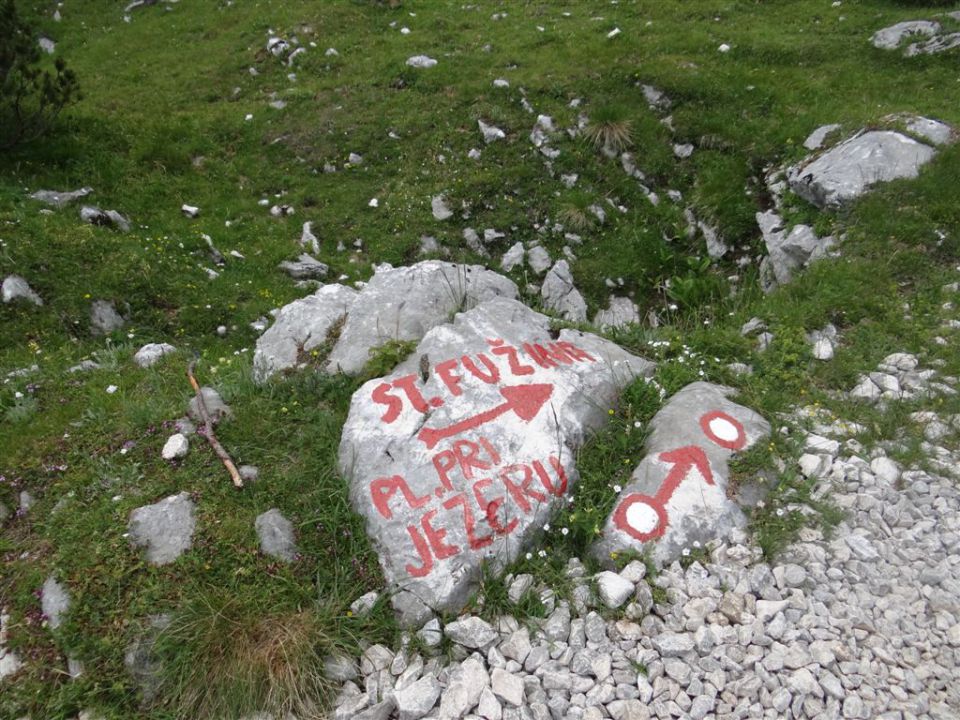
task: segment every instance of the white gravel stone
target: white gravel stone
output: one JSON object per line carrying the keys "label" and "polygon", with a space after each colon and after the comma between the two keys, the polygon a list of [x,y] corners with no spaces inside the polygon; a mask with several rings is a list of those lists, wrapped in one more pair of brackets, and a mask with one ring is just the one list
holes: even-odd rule
{"label": "white gravel stone", "polygon": [[432,710],[438,699],[442,690],[441,685],[436,678],[433,673],[429,673],[402,690],[395,692],[394,696],[396,703],[399,720],[418,720],[426,715]]}
{"label": "white gravel stone", "polygon": [[596,576],[598,593],[603,603],[610,609],[615,609],[624,604],[633,593],[635,588],[634,584],[615,573],[608,571],[603,571]]}
{"label": "white gravel stone", "polygon": [[523,703],[524,695],[524,683],[522,677],[507,672],[496,667],[491,674],[491,688],[494,695],[505,703],[513,706],[518,707]]}
{"label": "white gravel stone", "polygon": [[497,639],[497,633],[487,622],[476,616],[469,617],[449,623],[444,627],[444,634],[454,642],[472,649],[482,649],[489,645]]}

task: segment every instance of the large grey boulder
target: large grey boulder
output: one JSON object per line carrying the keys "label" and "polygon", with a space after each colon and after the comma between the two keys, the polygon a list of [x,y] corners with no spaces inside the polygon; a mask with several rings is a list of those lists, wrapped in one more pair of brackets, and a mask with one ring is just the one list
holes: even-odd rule
{"label": "large grey boulder", "polygon": [[293,562],[298,554],[293,525],[277,508],[273,508],[257,516],[255,526],[262,552],[285,562]]}
{"label": "large grey boulder", "polygon": [[[929,54],[937,54],[960,46],[960,32],[944,32],[941,24],[935,21],[920,20],[901,22],[878,31],[871,37],[871,43],[879,49],[888,50],[896,50],[903,47],[902,54],[906,57]],[[905,41],[914,38],[918,39],[904,47]],[[947,13],[952,19],[956,20],[956,13]]]}
{"label": "large grey boulder", "polygon": [[163,565],[172,562],[192,546],[192,536],[195,530],[194,505],[185,491],[156,503],[138,508],[131,512],[128,525],[128,534],[130,542],[134,547],[144,547],[147,561],[155,565]]}
{"label": "large grey boulder", "polygon": [[860,196],[876,183],[917,177],[920,168],[934,157],[935,149],[897,132],[878,130],[858,134],[838,144],[812,160],[808,159],[786,170],[789,187],[798,195],[820,208],[837,207]]}
{"label": "large grey boulder", "polygon": [[425,608],[459,611],[474,587],[484,560],[497,572],[535,542],[538,531],[570,493],[577,479],[574,456],[591,433],[605,424],[624,387],[637,377],[651,375],[654,365],[595,335],[566,330],[552,337],[549,318],[507,298],[493,298],[428,331],[412,354],[388,376],[368,381],[354,394],[339,448],[340,470],[349,483],[353,506],[364,517],[387,580],[396,591],[392,602],[403,620],[421,619]]}
{"label": "large grey boulder", "polygon": [[566,260],[559,260],[548,272],[541,287],[541,291],[544,307],[556,313],[566,320],[573,322],[585,322],[587,318],[587,306],[581,294],[575,286],[571,270]]}
{"label": "large grey boulder", "polygon": [[96,335],[106,335],[120,329],[124,326],[125,322],[116,310],[112,302],[104,300],[96,300],[91,304],[90,315],[91,331]]}
{"label": "large grey boulder", "polygon": [[517,287],[511,280],[477,265],[463,265],[427,260],[411,266],[394,268],[388,265],[381,266],[356,298],[348,314],[337,342],[330,354],[326,368],[329,373],[359,374],[370,358],[370,350],[392,340],[417,341],[432,328],[449,321],[453,314],[495,297],[517,298]]}
{"label": "large grey boulder", "polygon": [[32,303],[38,306],[42,306],[43,302],[39,295],[31,288],[25,279],[17,275],[9,275],[3,281],[2,286],[0,286],[0,296],[5,304],[21,301]]}
{"label": "large grey boulder", "polygon": [[671,398],[650,423],[651,432],[645,444],[647,454],[635,470],[628,485],[624,487],[605,526],[603,537],[593,548],[601,562],[610,562],[611,554],[627,551],[649,552],[654,561],[661,566],[679,558],[682,552],[725,536],[733,529],[745,525],[746,518],[735,500],[728,495],[729,472],[728,459],[735,452],[744,450],[769,433],[770,426],[759,414],[729,400],[730,388],[698,381],[687,386]]}
{"label": "large grey boulder", "polygon": [[810,226],[801,224],[787,230],[784,220],[773,210],[762,213],[757,213],[756,218],[769,254],[761,264],[760,273],[761,286],[765,292],[769,292],[779,285],[789,283],[795,272],[826,255],[835,242],[832,236],[819,238]]}
{"label": "large grey boulder", "polygon": [[342,285],[335,284],[322,287],[316,293],[284,306],[277,315],[274,323],[257,341],[254,356],[254,377],[257,382],[264,382],[274,373],[296,367],[304,361],[303,354],[308,353],[328,341],[331,330],[343,321],[350,310],[357,296],[357,291]]}
{"label": "large grey boulder", "polygon": [[40,190],[36,191],[29,196],[31,199],[39,201],[52,206],[58,209],[62,209],[71,203],[92,193],[93,189],[89,187],[83,187],[74,191],[62,191]]}
{"label": "large grey boulder", "polygon": [[44,583],[41,590],[41,609],[47,620],[48,628],[57,629],[62,623],[71,603],[71,598],[66,588],[53,576],[49,576]]}
{"label": "large grey boulder", "polygon": [[897,49],[906,39],[917,36],[932,37],[940,33],[941,27],[939,23],[931,21],[905,21],[882,29],[874,33],[871,39],[872,45],[878,49],[891,50]]}

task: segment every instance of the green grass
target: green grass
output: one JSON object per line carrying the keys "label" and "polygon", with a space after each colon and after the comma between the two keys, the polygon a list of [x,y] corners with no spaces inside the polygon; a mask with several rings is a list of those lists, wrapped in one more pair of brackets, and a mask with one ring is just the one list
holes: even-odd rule
{"label": "green grass", "polygon": [[[779,459],[789,466],[799,449],[777,432],[779,414],[799,403],[819,406],[865,426],[862,443],[898,440],[897,460],[920,462],[922,432],[908,414],[929,405],[946,414],[960,412],[960,400],[905,403],[884,413],[836,397],[891,351],[907,350],[960,376],[956,337],[940,328],[960,251],[960,145],[943,149],[917,180],[885,185],[841,213],[819,213],[800,202],[789,204],[787,216],[845,236],[842,258],[818,264],[769,297],[757,290],[755,263],[739,270],[734,259],[763,253],[753,215],[766,208],[765,169],[803,157],[802,141],[818,125],[837,122],[847,131],[882,124],[886,115],[910,110],[960,126],[955,54],[907,59],[871,48],[867,38],[882,26],[943,11],[943,6],[871,0],[834,7],[821,1],[610,2],[408,3],[398,10],[370,1],[161,4],[136,11],[125,24],[120,7],[98,0],[65,7],[57,24],[41,2],[20,2],[77,73],[84,94],[51,136],[0,156],[0,276],[22,274],[45,300],[44,308],[0,305],[0,375],[36,364],[40,370],[0,386],[0,501],[13,508],[23,488],[37,497],[35,508],[2,527],[0,597],[15,621],[10,640],[28,667],[0,692],[0,716],[66,718],[92,707],[110,718],[236,715],[266,707],[313,712],[297,688],[322,705],[326,690],[315,670],[324,652],[399,638],[384,602],[366,619],[348,613],[350,601],[384,585],[376,559],[335,467],[340,431],[357,380],[301,372],[258,388],[251,380],[252,320],[304,294],[275,265],[298,254],[301,224],[311,220],[333,279],[366,280],[376,262],[413,263],[423,234],[435,236],[451,260],[497,264],[501,253],[516,241],[538,240],[556,259],[569,240],[534,228],[560,223],[583,236],[572,271],[593,313],[608,304],[608,277],[663,325],[610,333],[619,344],[658,362],[656,382],[670,394],[697,378],[735,385],[739,401],[770,417],[776,431],[768,444],[737,460],[736,477],[780,480],[766,507],[751,516],[758,543],[772,558],[806,522],[829,528],[839,516],[801,477],[772,470]],[[541,545],[547,557],[521,558],[509,571],[530,573],[564,597],[566,558],[585,554],[642,453],[646,424],[662,403],[654,384],[629,387],[609,425],[581,451],[575,501],[552,520]],[[201,382],[217,386],[236,414],[217,431],[236,462],[260,466],[260,479],[239,493],[200,438],[180,467],[161,461],[160,449],[191,396],[184,369],[195,352]],[[149,567],[122,537],[131,509],[181,490],[191,493],[199,510],[194,549],[169,566]],[[169,674],[157,702],[143,709],[123,665],[124,652],[150,614],[173,612],[176,629],[159,641]],[[27,191],[93,186],[90,202],[132,218],[130,234],[80,224],[76,206],[44,215]],[[583,113],[593,122],[629,128],[632,151],[660,205],[586,138],[565,135]],[[275,506],[296,525],[301,558],[287,566],[257,554],[253,520]],[[278,658],[261,640],[274,627],[297,639],[286,656],[302,675],[255,671],[240,681],[216,657]],[[53,634],[44,629],[35,592],[51,572],[68,586],[75,602],[66,624]],[[520,105],[520,88],[536,111],[555,118],[553,173],[580,176],[570,191],[552,177],[528,137],[535,120]],[[502,579],[483,577],[483,613],[538,617],[544,608],[534,593],[511,605]],[[734,249],[726,261],[708,262],[700,235],[687,238],[682,211],[687,204]],[[106,339],[90,334],[90,301],[112,299],[129,324]],[[813,361],[804,335],[829,321],[840,329],[841,345],[831,363]],[[291,69],[265,51],[269,29],[309,46]],[[147,371],[132,365],[135,349],[150,341],[169,341],[181,350]],[[471,254],[460,238],[465,227],[505,231],[487,259]],[[764,318],[776,338],[765,354],[737,330],[752,315]],[[407,343],[390,343],[373,353],[369,373],[383,373],[412,351]],[[471,217],[434,222],[429,199],[440,192]],[[641,84],[654,84],[673,100],[666,112],[648,109]],[[508,139],[485,147],[475,124],[479,118],[504,128]],[[214,281],[204,233],[228,258]],[[73,682],[63,675],[67,653],[84,661],[87,673]],[[430,71],[407,68],[405,58],[423,52],[440,60]],[[295,215],[274,219],[267,210],[275,202],[294,206]],[[90,373],[64,373],[86,357],[102,364]],[[725,368],[732,361],[752,364],[754,375],[737,377]],[[690,159],[675,160],[673,142],[697,145]],[[511,275],[521,288],[537,280],[519,267]],[[195,221],[180,215],[183,202],[202,208]],[[608,213],[602,225],[586,208],[597,203]],[[682,205],[667,200],[668,188],[683,193]],[[777,509],[812,505],[814,515]],[[363,164],[347,166],[350,152],[362,154]]]}

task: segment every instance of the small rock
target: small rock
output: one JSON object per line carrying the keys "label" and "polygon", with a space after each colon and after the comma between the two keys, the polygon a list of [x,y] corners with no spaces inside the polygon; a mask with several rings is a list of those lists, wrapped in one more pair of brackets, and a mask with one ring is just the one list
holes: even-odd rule
{"label": "small rock", "polygon": [[491,675],[491,688],[494,695],[505,703],[518,707],[523,703],[524,697],[524,683],[521,677],[507,672],[499,668],[494,668]]}
{"label": "small rock", "polygon": [[406,64],[408,66],[419,69],[427,69],[435,67],[438,63],[438,61],[425,55],[416,55],[407,59]]}
{"label": "small rock", "polygon": [[599,597],[609,609],[615,609],[621,606],[634,592],[634,584],[615,573],[608,571],[603,571],[596,576]]}
{"label": "small rock", "polygon": [[688,634],[683,634],[668,632],[656,636],[652,638],[652,642],[653,646],[660,654],[664,658],[680,657],[694,649],[695,645],[693,638]]}
{"label": "small rock", "polygon": [[372,610],[379,598],[379,593],[375,591],[370,591],[357,599],[350,605],[350,609],[353,614],[359,616],[365,616]]}
{"label": "small rock", "polygon": [[487,622],[476,616],[470,616],[463,619],[448,623],[444,629],[444,634],[454,642],[472,649],[481,649],[489,645],[497,639],[497,633]]}
{"label": "small rock", "polygon": [[497,127],[492,125],[488,125],[481,120],[478,120],[478,126],[482,134],[485,143],[488,144],[498,140],[504,139],[506,135],[504,131]]}
{"label": "small rock", "polygon": [[91,306],[90,315],[91,330],[96,335],[106,335],[120,329],[124,326],[125,322],[122,317],[118,314],[112,302],[101,300],[94,300]]}
{"label": "small rock", "polygon": [[292,523],[284,517],[276,507],[256,517],[255,526],[259,540],[261,552],[286,562],[291,562],[296,559],[298,552]]}
{"label": "small rock", "polygon": [[278,267],[285,272],[291,277],[299,280],[325,278],[329,271],[329,266],[317,260],[308,254],[302,253],[296,261],[285,261],[280,263]]}
{"label": "small rock", "polygon": [[70,596],[65,587],[52,576],[49,576],[44,583],[41,592],[41,609],[47,619],[47,623],[50,629],[57,629],[62,624],[64,617],[68,611],[71,603]]}
{"label": "small rock", "polygon": [[187,455],[189,448],[189,442],[186,436],[181,433],[176,433],[169,438],[164,445],[161,452],[161,457],[165,460],[181,459]]}
{"label": "small rock", "polygon": [[170,344],[164,343],[148,343],[139,349],[134,357],[135,363],[142,368],[148,368],[152,366],[160,360],[165,355],[176,352],[176,348]]}
{"label": "small rock", "polygon": [[163,565],[172,562],[192,546],[192,538],[195,528],[194,505],[186,492],[171,496],[154,504],[137,508],[131,512],[128,525],[129,538],[133,547],[146,547],[146,559],[153,565]]}
{"label": "small rock", "polygon": [[442,688],[433,673],[429,673],[402,690],[397,691],[394,695],[400,720],[418,720],[426,715],[435,705],[440,695]]}
{"label": "small rock", "polygon": [[443,195],[437,195],[432,198],[431,203],[433,216],[436,220],[441,221],[448,219],[453,216],[453,212],[447,206]]}
{"label": "small rock", "polygon": [[3,302],[7,304],[19,301],[23,301],[31,303],[38,306],[42,306],[43,302],[39,295],[30,287],[26,280],[19,276],[15,275],[10,275],[5,278],[0,289],[0,296]]}

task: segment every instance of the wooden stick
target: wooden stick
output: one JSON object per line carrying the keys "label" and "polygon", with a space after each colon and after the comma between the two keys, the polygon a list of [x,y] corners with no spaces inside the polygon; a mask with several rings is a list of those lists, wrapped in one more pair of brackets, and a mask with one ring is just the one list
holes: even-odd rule
{"label": "wooden stick", "polygon": [[243,488],[243,481],[235,465],[229,455],[217,439],[214,430],[214,426],[204,400],[202,390],[194,375],[197,360],[192,360],[188,365],[187,372],[188,378],[197,398],[198,410],[204,424],[206,438],[216,454],[221,460],[228,471],[235,487]]}

